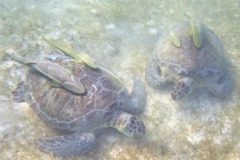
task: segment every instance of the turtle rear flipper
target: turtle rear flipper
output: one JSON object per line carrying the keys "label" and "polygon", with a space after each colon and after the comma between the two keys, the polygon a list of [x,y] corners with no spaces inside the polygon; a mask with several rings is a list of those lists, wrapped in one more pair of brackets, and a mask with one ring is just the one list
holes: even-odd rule
{"label": "turtle rear flipper", "polygon": [[18,85],[16,89],[12,92],[13,98],[14,101],[20,103],[21,102],[25,102],[24,95],[24,81],[23,81],[19,83],[18,84]]}
{"label": "turtle rear flipper", "polygon": [[42,151],[53,154],[54,156],[63,157],[73,156],[77,156],[85,154],[91,150],[94,147],[95,143],[95,138],[94,134],[90,133],[84,133],[76,132],[78,133],[70,134],[71,135],[58,136],[50,138],[40,138],[35,141],[38,146]]}

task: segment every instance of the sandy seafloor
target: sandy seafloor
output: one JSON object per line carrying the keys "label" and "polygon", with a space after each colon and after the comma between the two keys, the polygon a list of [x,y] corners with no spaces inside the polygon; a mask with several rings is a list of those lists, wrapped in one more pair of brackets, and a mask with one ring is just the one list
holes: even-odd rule
{"label": "sandy seafloor", "polygon": [[[148,93],[146,109],[140,116],[146,126],[146,134],[142,139],[132,140],[120,134],[114,130],[105,130],[98,137],[97,145],[92,152],[84,156],[69,158],[70,159],[113,160],[168,160],[235,160],[240,159],[240,91],[239,87],[240,69],[240,0],[234,0],[158,0],[70,0],[23,0],[0,0],[0,49],[9,51],[28,57],[33,57],[37,54],[46,54],[55,49],[42,40],[42,36],[47,35],[56,41],[70,46],[74,49],[88,53],[100,64],[108,68],[118,75],[130,91],[132,86],[132,79],[136,74],[141,78],[145,85]],[[156,91],[148,86],[145,79],[144,69],[148,58],[152,53],[158,37],[171,26],[186,20],[184,16],[185,11],[195,18],[206,24],[216,32],[222,40],[228,52],[227,56],[232,64],[235,82],[233,92],[228,98],[220,99],[214,97],[204,89],[199,89],[182,101],[172,101],[168,91]],[[12,61],[6,61],[0,60],[0,67],[0,159],[28,160],[37,159],[43,160],[56,159],[62,159],[40,152],[32,142],[39,137],[49,137],[56,134],[38,119],[26,103],[18,104],[11,101],[11,93],[19,81],[23,80],[27,68]]]}

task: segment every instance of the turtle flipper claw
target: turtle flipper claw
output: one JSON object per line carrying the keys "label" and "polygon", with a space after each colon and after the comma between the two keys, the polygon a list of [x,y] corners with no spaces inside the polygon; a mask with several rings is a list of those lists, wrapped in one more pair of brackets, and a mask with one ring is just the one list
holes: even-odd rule
{"label": "turtle flipper claw", "polygon": [[41,150],[45,152],[53,154],[54,156],[61,157],[77,156],[82,155],[87,153],[94,147],[95,143],[95,136],[91,133],[76,133],[69,135],[59,136],[51,138],[40,138],[35,141],[39,148]]}

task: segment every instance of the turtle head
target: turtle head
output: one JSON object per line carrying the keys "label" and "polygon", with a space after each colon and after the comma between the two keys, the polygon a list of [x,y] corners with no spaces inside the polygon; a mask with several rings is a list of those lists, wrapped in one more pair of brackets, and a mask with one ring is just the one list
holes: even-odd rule
{"label": "turtle head", "polygon": [[130,137],[139,137],[144,135],[145,133],[145,127],[143,122],[141,121],[136,117],[128,113],[124,112],[119,112],[121,113],[114,114],[114,116],[110,122],[110,125],[115,128],[119,131],[126,135]]}

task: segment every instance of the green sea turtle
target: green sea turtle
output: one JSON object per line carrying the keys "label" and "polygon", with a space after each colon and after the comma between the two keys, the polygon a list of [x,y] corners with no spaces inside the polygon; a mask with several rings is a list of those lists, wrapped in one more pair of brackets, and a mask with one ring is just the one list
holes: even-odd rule
{"label": "green sea turtle", "polygon": [[147,64],[145,73],[148,84],[149,84],[155,88],[161,89],[171,83],[175,84],[171,93],[172,99],[177,100],[189,95],[194,88],[207,87],[212,94],[219,97],[224,97],[231,93],[233,86],[233,80],[229,68],[229,64],[226,57],[226,52],[221,41],[213,31],[205,25],[199,22],[191,20],[190,23],[182,23],[177,25],[170,30],[170,33],[166,33],[161,36],[155,47],[154,53],[150,58]]}
{"label": "green sea turtle", "polygon": [[[13,99],[18,102],[28,102],[30,106],[40,119],[50,126],[50,127],[71,132],[71,134],[63,135],[50,138],[40,138],[36,140],[36,143],[41,150],[61,157],[76,156],[84,154],[90,151],[95,146],[95,131],[107,127],[112,127],[130,137],[138,137],[144,135],[145,131],[145,125],[133,114],[137,114],[143,111],[146,100],[146,92],[144,87],[140,80],[136,79],[130,96],[127,90],[115,75],[102,67],[94,69],[85,64],[66,56],[61,55],[55,59],[49,60],[33,61],[11,55],[7,55],[11,58],[30,67],[28,74],[25,81],[20,83],[13,93]],[[71,52],[70,56],[75,57],[75,52]],[[78,89],[73,89],[75,85]],[[65,83],[70,85],[61,85]],[[69,55],[67,51],[65,54]]]}

